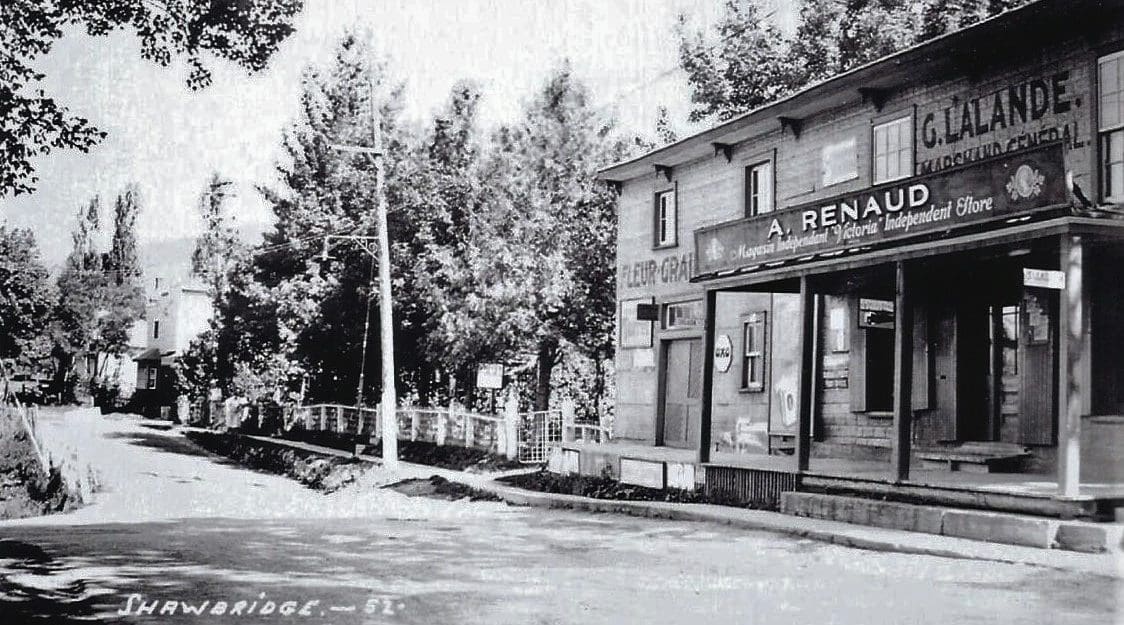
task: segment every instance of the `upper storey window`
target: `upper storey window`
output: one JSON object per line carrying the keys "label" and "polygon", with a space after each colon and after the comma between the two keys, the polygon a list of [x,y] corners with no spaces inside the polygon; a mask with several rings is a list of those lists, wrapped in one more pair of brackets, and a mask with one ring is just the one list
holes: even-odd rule
{"label": "upper storey window", "polygon": [[774,210],[772,162],[767,161],[746,167],[746,216],[751,216],[769,213]]}
{"label": "upper storey window", "polygon": [[656,193],[655,198],[655,232],[654,243],[655,247],[672,247],[677,245],[677,210],[675,189]]}
{"label": "upper storey window", "polygon": [[877,184],[908,177],[913,170],[912,121],[911,115],[873,126],[872,144],[873,164],[873,183]]}
{"label": "upper storey window", "polygon": [[1098,127],[1100,142],[1101,180],[1102,197],[1107,201],[1118,202],[1124,201],[1124,51],[1100,58],[1098,62],[1099,111]]}

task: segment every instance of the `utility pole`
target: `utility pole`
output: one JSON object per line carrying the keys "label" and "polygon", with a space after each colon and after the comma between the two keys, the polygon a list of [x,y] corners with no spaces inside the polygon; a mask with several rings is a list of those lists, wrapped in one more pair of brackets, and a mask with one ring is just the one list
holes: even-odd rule
{"label": "utility pole", "polygon": [[[382,131],[373,84],[369,83],[372,126],[372,147],[332,144],[331,148],[347,152],[366,154],[373,157],[376,170],[376,252],[369,249],[366,244],[373,237],[354,235],[330,235],[325,237],[324,251],[326,256],[330,238],[347,239],[359,242],[367,252],[373,256],[377,253],[380,303],[380,343],[382,359],[382,395],[380,405],[380,416],[382,427],[382,454],[384,468],[392,472],[398,472],[396,401],[393,325],[388,226],[385,190],[385,174]],[[362,370],[359,393],[361,400],[363,375]]]}

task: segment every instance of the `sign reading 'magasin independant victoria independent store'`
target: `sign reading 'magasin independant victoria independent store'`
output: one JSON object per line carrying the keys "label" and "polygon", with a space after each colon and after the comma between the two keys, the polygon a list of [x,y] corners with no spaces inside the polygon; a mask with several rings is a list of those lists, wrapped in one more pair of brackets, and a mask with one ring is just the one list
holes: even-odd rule
{"label": "sign reading 'magasin independant victoria independent store'", "polygon": [[1066,203],[1067,195],[1062,144],[1056,143],[925,176],[907,179],[763,215],[728,222],[695,231],[697,276],[873,245],[944,231],[949,231],[987,221],[1026,213]]}

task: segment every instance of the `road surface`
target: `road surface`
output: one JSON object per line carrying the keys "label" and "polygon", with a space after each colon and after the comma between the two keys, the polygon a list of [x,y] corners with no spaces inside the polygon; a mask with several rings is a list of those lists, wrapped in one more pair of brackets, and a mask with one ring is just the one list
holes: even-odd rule
{"label": "road surface", "polygon": [[45,436],[79,437],[83,458],[98,467],[103,487],[94,504],[71,514],[0,524],[0,623],[98,621],[128,623],[415,623],[419,624],[658,623],[756,624],[1003,623],[1121,623],[1122,588],[1115,580],[1016,565],[872,552],[705,524],[413,498],[365,484],[325,496],[284,478],[250,471],[202,452],[174,434],[146,429],[127,419],[69,415],[45,418]]}

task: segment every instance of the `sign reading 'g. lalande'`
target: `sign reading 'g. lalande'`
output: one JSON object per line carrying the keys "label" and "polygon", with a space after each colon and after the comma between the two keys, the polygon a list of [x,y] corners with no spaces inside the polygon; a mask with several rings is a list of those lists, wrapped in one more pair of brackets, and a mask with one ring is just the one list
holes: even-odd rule
{"label": "sign reading 'g. lalande'", "polygon": [[1059,205],[1067,201],[1062,144],[1053,144],[928,176],[907,179],[822,201],[696,230],[696,276],[897,240]]}

